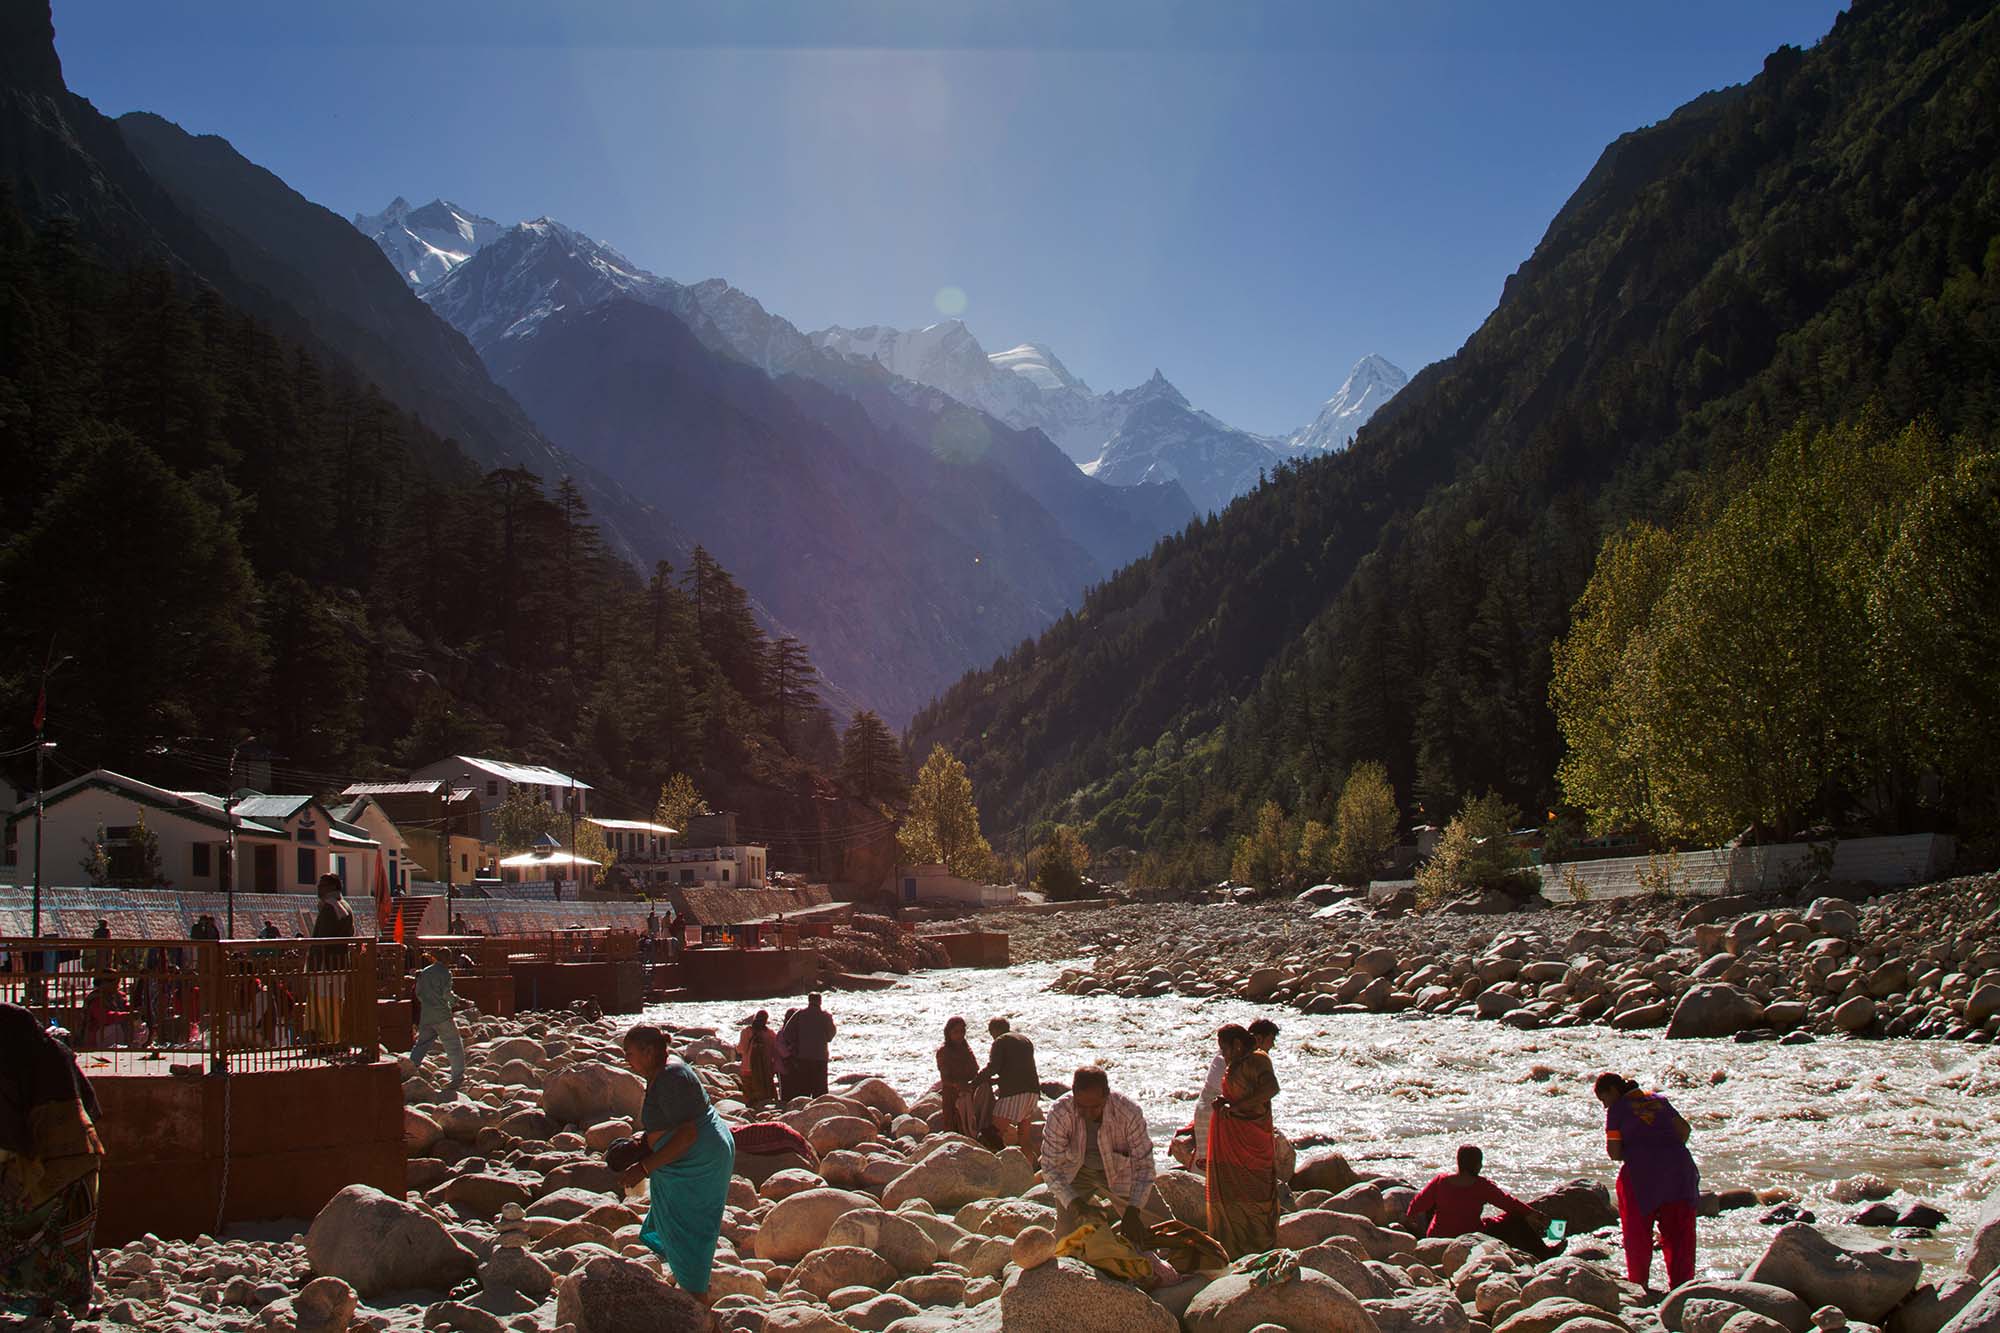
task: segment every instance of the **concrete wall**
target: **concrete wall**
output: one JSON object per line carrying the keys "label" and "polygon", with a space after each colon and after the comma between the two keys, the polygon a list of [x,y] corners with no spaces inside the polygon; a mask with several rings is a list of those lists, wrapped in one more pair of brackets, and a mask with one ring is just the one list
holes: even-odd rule
{"label": "concrete wall", "polygon": [[521,1010],[556,1010],[578,1000],[595,1000],[606,1013],[634,1013],[643,1007],[645,983],[641,964],[637,961],[596,961],[569,963],[518,960],[511,963],[514,1004]]}
{"label": "concrete wall", "polygon": [[[184,938],[197,916],[211,913],[219,924],[226,923],[227,896],[214,891],[136,890],[99,887],[44,888],[42,928],[68,938],[89,938],[98,920],[106,919],[115,938],[138,939]],[[243,939],[255,935],[267,917],[289,938],[300,932],[309,934],[318,910],[317,898],[309,894],[235,894],[237,935]],[[0,886],[0,935],[25,936],[30,933],[32,889]],[[365,895],[349,897],[358,935],[374,935],[376,927],[374,901]]]}
{"label": "concrete wall", "polygon": [[[90,1079],[101,1108],[99,1129],[107,1150],[96,1243],[115,1247],[150,1232],[166,1239],[189,1239],[216,1229],[219,1201],[224,1222],[313,1217],[336,1192],[360,1182],[401,1198],[406,1185],[401,1082],[393,1058],[367,1065],[236,1074],[229,1077],[99,1076]],[[228,1163],[226,1196],[222,1192],[225,1155]]]}
{"label": "concrete wall", "polygon": [[[1592,900],[1633,895],[1649,891],[1648,879],[1670,874],[1675,891],[1699,895],[1791,890],[1815,874],[1814,858],[1825,844],[1794,844],[1686,851],[1674,856],[1634,857],[1541,865],[1544,898],[1559,902],[1574,899],[1573,882]],[[1955,841],[1947,835],[1921,834],[1836,841],[1829,875],[1832,880],[1898,887],[1926,882],[1945,874],[1955,854]]]}

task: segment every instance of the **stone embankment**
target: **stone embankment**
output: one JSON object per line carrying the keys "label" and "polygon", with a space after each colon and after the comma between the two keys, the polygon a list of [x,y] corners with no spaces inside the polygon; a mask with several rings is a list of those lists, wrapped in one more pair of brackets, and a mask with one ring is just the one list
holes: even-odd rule
{"label": "stone embankment", "polygon": [[1064,972],[1056,987],[1072,994],[1231,996],[1323,1014],[1404,1012],[1462,1015],[1530,1029],[1597,1023],[1621,1029],[1665,1028],[1668,1036],[1806,1041],[1823,1035],[1942,1038],[1984,1043],[2000,1034],[2000,879],[1989,875],[1888,894],[1865,901],[1647,897],[1483,915],[1370,912],[1363,899],[1331,914],[1305,904],[1124,907],[1010,922],[1017,958],[1096,956],[1092,966]]}
{"label": "stone embankment", "polygon": [[[1609,1264],[1616,1216],[1602,1182],[1576,1181],[1534,1202],[1571,1225],[1571,1254],[1540,1263],[1492,1238],[1419,1239],[1400,1227],[1415,1181],[1363,1177],[1337,1152],[1279,1162],[1290,1189],[1277,1237],[1298,1263],[1290,1278],[1266,1283],[1238,1271],[1156,1272],[1151,1289],[1116,1280],[1073,1257],[1058,1257],[1047,1188],[1018,1148],[996,1152],[941,1129],[935,1091],[911,1099],[878,1078],[862,1078],[781,1111],[817,1156],[738,1157],[712,1285],[716,1326],[745,1333],[1030,1333],[1111,1329],[1203,1333],[1871,1333],[1995,1333],[2000,1324],[2000,1198],[1989,1204],[1962,1271],[1935,1272],[1865,1232],[1785,1224],[1742,1280],[1694,1282],[1662,1300],[1624,1281]],[[248,1333],[416,1333],[420,1330],[679,1333],[712,1327],[709,1314],[674,1286],[638,1237],[647,1200],[624,1195],[600,1156],[639,1108],[643,1087],[619,1062],[621,1021],[577,1015],[470,1020],[470,1072],[462,1092],[448,1097],[425,1075],[406,1079],[407,1197],[351,1186],[289,1241],[142,1242],[100,1253],[100,1326]],[[729,1050],[712,1030],[683,1030],[674,1037],[726,1119],[746,1120]],[[1169,1170],[1159,1178],[1158,1208],[1197,1226],[1204,1224],[1202,1178]],[[1738,1191],[1714,1205],[1746,1207],[1775,1198]]]}

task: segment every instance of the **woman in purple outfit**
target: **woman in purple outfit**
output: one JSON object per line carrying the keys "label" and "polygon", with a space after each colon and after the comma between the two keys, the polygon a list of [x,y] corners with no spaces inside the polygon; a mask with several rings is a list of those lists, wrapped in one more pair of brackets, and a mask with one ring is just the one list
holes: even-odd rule
{"label": "woman in purple outfit", "polygon": [[1614,1073],[1604,1073],[1595,1081],[1594,1093],[1606,1109],[1606,1155],[1622,1164],[1617,1180],[1617,1197],[1628,1279],[1638,1286],[1648,1287],[1656,1228],[1670,1286],[1678,1286],[1694,1277],[1695,1221],[1699,1190],[1699,1171],[1686,1146],[1691,1127],[1660,1094],[1643,1092],[1637,1083]]}

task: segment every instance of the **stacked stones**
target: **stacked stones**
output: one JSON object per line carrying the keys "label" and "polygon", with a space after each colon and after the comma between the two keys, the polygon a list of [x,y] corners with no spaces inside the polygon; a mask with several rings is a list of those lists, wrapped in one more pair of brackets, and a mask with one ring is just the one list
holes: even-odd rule
{"label": "stacked stones", "polygon": [[1056,988],[1074,994],[1236,996],[1322,1014],[1413,1011],[1488,1019],[1524,1029],[1599,1023],[1622,1029],[1666,1028],[1668,1037],[1756,1036],[1804,1041],[1814,1035],[1911,1036],[1990,1043],[2000,1032],[2000,879],[1987,876],[1877,897],[1862,904],[1826,897],[1800,904],[1758,903],[1742,898],[1634,899],[1492,917],[1340,917],[1336,925],[1301,915],[1295,907],[1148,907],[1144,939],[1110,933],[1093,967],[1064,972]]}

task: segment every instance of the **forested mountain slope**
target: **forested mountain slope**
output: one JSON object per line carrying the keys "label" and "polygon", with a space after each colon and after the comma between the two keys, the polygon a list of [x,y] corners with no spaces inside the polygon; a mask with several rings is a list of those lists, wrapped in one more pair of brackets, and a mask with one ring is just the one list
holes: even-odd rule
{"label": "forested mountain slope", "polygon": [[1491,787],[1535,812],[1554,797],[1559,744],[1548,703],[1549,655],[1607,533],[1635,516],[1671,517],[1796,422],[1840,421],[1875,403],[1893,420],[1929,414],[1945,432],[1991,430],[2000,409],[2000,15],[1970,0],[1857,3],[1812,50],[1779,49],[1749,85],[1697,98],[1666,121],[1612,143],[1505,289],[1495,311],[1454,357],[1428,368],[1379,412],[1346,453],[1288,469],[1217,517],[1194,525],[1099,588],[1081,610],[992,670],[968,676],[914,721],[915,748],[942,741],[967,760],[986,809],[1004,828],[1052,816],[1092,821],[1094,840],[1159,846],[1228,835],[1265,796],[1323,818],[1350,764],[1377,757],[1433,817]]}

